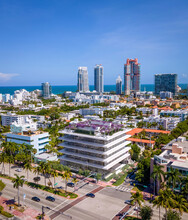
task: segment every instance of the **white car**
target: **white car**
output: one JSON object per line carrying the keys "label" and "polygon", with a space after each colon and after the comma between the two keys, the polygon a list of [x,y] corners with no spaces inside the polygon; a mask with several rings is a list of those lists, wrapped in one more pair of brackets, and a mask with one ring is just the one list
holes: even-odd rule
{"label": "white car", "polygon": [[14,171],[21,172],[22,172],[22,169],[20,168],[18,168]]}

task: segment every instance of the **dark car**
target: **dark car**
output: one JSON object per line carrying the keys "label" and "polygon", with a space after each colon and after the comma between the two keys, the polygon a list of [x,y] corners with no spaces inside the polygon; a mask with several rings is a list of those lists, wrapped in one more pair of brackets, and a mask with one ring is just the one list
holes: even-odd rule
{"label": "dark car", "polygon": [[55,198],[51,197],[53,196],[48,196],[47,195],[46,200],[53,202],[55,201]]}
{"label": "dark car", "polygon": [[35,196],[31,198],[33,201],[40,202],[40,199],[37,197]]}
{"label": "dark car", "polygon": [[66,186],[70,187],[74,187],[75,184],[71,182],[70,182],[66,184],[68,185]]}
{"label": "dark car", "polygon": [[57,189],[64,189],[62,188],[64,187],[61,186],[57,187]]}
{"label": "dark car", "polygon": [[92,193],[87,193],[86,196],[88,197],[95,198],[95,195]]}
{"label": "dark car", "polygon": [[125,203],[129,205],[134,205],[136,203],[132,204],[131,201],[133,200],[125,200]]}

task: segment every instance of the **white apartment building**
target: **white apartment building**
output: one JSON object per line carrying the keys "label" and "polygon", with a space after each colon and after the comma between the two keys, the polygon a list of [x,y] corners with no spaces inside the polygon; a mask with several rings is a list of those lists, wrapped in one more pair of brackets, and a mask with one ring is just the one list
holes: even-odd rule
{"label": "white apartment building", "polygon": [[147,118],[144,118],[143,121],[146,122],[146,126],[149,122],[150,124],[152,123],[156,123],[158,124],[154,127],[157,128],[160,126],[160,125],[164,127],[165,130],[170,130],[170,131],[174,129],[180,121],[180,118],[170,117],[162,117],[162,118],[158,115],[156,116],[151,116]]}
{"label": "white apartment building", "polygon": [[77,87],[78,91],[87,92],[89,91],[88,76],[88,72],[87,67],[79,67],[78,70],[78,80]]}
{"label": "white apartment building", "polygon": [[171,92],[165,91],[161,91],[160,94],[160,98],[163,99],[169,98],[173,98],[173,93]]}
{"label": "white apartment building", "polygon": [[[177,142],[172,143],[172,146],[167,146],[163,148],[163,152],[159,155],[154,155],[154,158],[151,159],[150,174],[152,174],[154,164],[162,165],[163,167],[163,171],[166,172],[170,170],[170,168],[176,169],[184,176],[188,176],[188,142],[185,137],[178,137]],[[153,179],[151,177],[150,182],[153,183]],[[160,187],[157,187],[157,192],[159,188]]]}
{"label": "white apartment building", "polygon": [[27,120],[31,118],[31,119],[35,119],[42,122],[45,120],[45,116],[35,115],[17,115],[14,113],[7,112],[9,113],[5,114],[1,114],[1,122],[2,126],[9,126],[14,122],[15,122],[19,124],[23,124],[27,123]]}
{"label": "white apartment building", "polygon": [[17,115],[14,113],[7,112],[9,113],[5,114],[2,114],[1,117],[1,122],[2,126],[10,126],[13,122],[17,122],[19,124],[24,124],[26,120],[28,117],[28,115]]}
{"label": "white apartment building", "polygon": [[23,132],[22,127],[15,127],[10,129],[12,129],[12,131],[11,132],[6,134],[6,141],[9,142],[14,142],[18,144],[23,144],[32,145],[37,151],[36,155],[37,154],[40,154],[46,151],[45,147],[48,143],[49,145],[49,134],[48,132],[36,131],[24,131]]}
{"label": "white apartment building", "polygon": [[59,139],[63,141],[60,145],[64,148],[60,152],[64,154],[60,158],[60,162],[71,167],[78,170],[79,168],[86,169],[106,175],[113,172],[117,169],[124,164],[129,162],[130,158],[129,149],[130,151],[130,146],[127,146],[130,142],[126,140],[131,135],[126,135],[127,130],[128,131],[132,129],[126,129],[120,124],[115,124],[115,123],[97,120],[88,120],[80,122],[71,124],[62,131],[59,132],[65,135]]}
{"label": "white apartment building", "polygon": [[163,116],[179,117],[181,120],[182,121],[186,120],[186,119],[188,116],[188,110],[187,109],[183,110],[179,109],[178,110],[170,111],[171,110],[164,111],[164,110],[160,112],[160,115]]}
{"label": "white apartment building", "polygon": [[84,108],[86,109],[81,109],[79,110],[81,115],[83,116],[88,115],[94,115],[94,114],[103,116],[103,109],[99,108]]}

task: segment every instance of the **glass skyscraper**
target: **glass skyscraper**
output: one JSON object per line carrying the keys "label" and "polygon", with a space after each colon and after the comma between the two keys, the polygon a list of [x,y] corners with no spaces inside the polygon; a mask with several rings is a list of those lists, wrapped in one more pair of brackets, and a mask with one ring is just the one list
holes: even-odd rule
{"label": "glass skyscraper", "polygon": [[133,90],[135,92],[140,91],[140,63],[139,65],[138,60],[137,58],[135,59],[127,59],[127,61],[125,65],[124,66],[124,91],[125,95],[129,95]]}
{"label": "glass skyscraper", "polygon": [[118,76],[118,78],[116,80],[116,94],[121,95],[122,93],[122,80],[120,76]]}
{"label": "glass skyscraper", "polygon": [[166,91],[171,92],[174,94],[172,95],[177,95],[177,74],[173,74],[173,73],[171,74],[155,74],[155,95],[160,95],[160,92],[163,91],[168,92]]}
{"label": "glass skyscraper", "polygon": [[96,65],[94,68],[94,88],[97,92],[101,92],[101,94],[104,90],[103,79],[103,67],[100,63],[100,65]]}
{"label": "glass skyscraper", "polygon": [[44,82],[46,83],[42,83],[41,87],[42,89],[42,97],[45,98],[50,98],[51,96],[52,91],[51,86],[48,82]]}
{"label": "glass skyscraper", "polygon": [[89,91],[88,76],[88,72],[87,67],[79,67],[78,70],[78,79],[77,88],[79,92],[85,92]]}

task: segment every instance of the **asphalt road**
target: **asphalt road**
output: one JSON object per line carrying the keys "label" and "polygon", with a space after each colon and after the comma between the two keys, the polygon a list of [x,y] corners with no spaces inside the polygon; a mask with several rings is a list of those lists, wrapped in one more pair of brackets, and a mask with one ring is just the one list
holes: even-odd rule
{"label": "asphalt road", "polygon": [[[42,190],[33,189],[25,185],[22,187],[20,187],[20,200],[22,205],[27,205],[25,206],[31,207],[41,212],[42,208],[42,206],[46,206],[52,208],[52,209],[56,207],[58,205],[65,201],[68,203],[70,200],[65,199],[56,195],[53,197],[56,199],[55,202],[51,202],[45,199],[47,195],[52,195],[52,194],[47,192],[43,192]],[[8,199],[14,199],[15,197],[16,202],[18,201],[17,198],[17,189],[13,188],[13,185],[10,180],[3,179],[3,181],[6,185],[6,186],[2,192],[2,196]],[[36,202],[30,199],[34,196],[35,196],[39,197],[41,201],[40,202]],[[26,196],[26,198],[24,200],[23,197],[24,193]]]}
{"label": "asphalt road", "polygon": [[[56,200],[55,202],[46,201],[45,197],[52,194],[41,190],[33,189],[25,185],[20,188],[20,193],[21,203],[36,210],[40,212],[42,211],[42,206],[49,207],[52,211],[45,209],[45,213],[49,216],[54,217],[52,218],[56,220],[65,219],[71,219],[70,218],[77,220],[81,220],[112,219],[121,209],[125,207],[124,201],[130,198],[130,193],[118,191],[114,188],[109,187],[105,188],[100,187],[94,184],[89,184],[84,186],[76,192],[79,196],[78,200],[83,197],[85,198],[78,202],[75,200],[69,200],[58,196],[54,196]],[[13,185],[10,180],[2,179],[6,184],[5,188],[2,192],[2,196],[8,199],[12,199],[15,198],[17,202],[17,189],[13,188]],[[94,199],[85,197],[85,194],[94,191],[96,195]],[[31,200],[33,196],[38,196],[41,200],[39,203]],[[23,195],[26,194],[25,200],[23,200]],[[98,191],[98,187],[100,190]]]}

